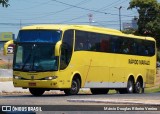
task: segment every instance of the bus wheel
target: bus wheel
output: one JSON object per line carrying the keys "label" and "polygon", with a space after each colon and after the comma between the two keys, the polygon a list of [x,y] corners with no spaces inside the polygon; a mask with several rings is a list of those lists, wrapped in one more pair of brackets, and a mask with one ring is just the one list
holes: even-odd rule
{"label": "bus wheel", "polygon": [[137,93],[143,93],[144,89],[142,86],[142,82],[141,84],[140,80],[136,80],[138,81],[136,82],[134,92]]}
{"label": "bus wheel", "polygon": [[35,96],[40,96],[46,91],[44,89],[40,88],[29,88],[30,93]]}
{"label": "bus wheel", "polygon": [[80,83],[79,79],[73,79],[72,82],[71,88],[69,89],[65,89],[64,92],[66,95],[74,95],[78,94],[80,87]]}
{"label": "bus wheel", "polygon": [[127,93],[130,93],[128,94],[133,93],[134,87],[134,82],[130,79],[129,78],[127,85]]}
{"label": "bus wheel", "polygon": [[102,88],[92,88],[90,89],[92,94],[107,94],[109,90],[110,89]]}
{"label": "bus wheel", "polygon": [[128,94],[133,93],[134,88],[134,84],[132,80],[130,79],[129,79],[127,84],[127,88],[122,88],[118,90],[120,94],[123,94],[130,93]]}

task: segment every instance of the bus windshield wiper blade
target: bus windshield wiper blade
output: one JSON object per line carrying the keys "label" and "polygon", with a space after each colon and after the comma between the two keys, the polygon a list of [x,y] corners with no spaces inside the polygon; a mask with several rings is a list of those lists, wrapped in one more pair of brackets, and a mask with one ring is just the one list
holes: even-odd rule
{"label": "bus windshield wiper blade", "polygon": [[21,69],[23,71],[25,66],[26,66],[27,63],[31,56],[32,51],[31,51],[23,65]]}

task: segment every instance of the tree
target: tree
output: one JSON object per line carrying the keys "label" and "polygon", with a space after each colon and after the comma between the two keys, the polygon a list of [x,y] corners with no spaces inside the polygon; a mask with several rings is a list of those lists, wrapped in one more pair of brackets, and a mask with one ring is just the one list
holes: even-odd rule
{"label": "tree", "polygon": [[128,34],[134,34],[135,32],[136,31],[132,28],[124,30],[122,30],[123,33]]}
{"label": "tree", "polygon": [[[131,0],[129,4],[131,5],[127,8],[130,9],[136,8],[139,14],[138,25],[138,31],[137,29],[136,34],[150,36],[155,37],[159,42],[160,38],[157,37],[160,37],[160,4],[156,1],[158,0]],[[158,44],[159,45],[160,47],[160,44]]]}
{"label": "tree", "polygon": [[158,0],[131,0],[130,5],[128,9],[136,8],[139,14],[138,25],[138,33],[143,35],[143,34],[151,32],[151,30],[153,23],[157,18],[157,17],[159,14],[159,5],[157,1]]}
{"label": "tree", "polygon": [[8,0],[0,0],[0,5],[2,5],[2,7],[8,7],[9,6],[8,2],[10,1]]}

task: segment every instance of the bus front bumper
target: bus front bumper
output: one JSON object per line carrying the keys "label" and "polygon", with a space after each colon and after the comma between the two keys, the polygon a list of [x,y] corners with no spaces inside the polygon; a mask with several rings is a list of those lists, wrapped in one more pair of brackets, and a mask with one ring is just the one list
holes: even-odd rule
{"label": "bus front bumper", "polygon": [[69,88],[69,84],[65,83],[59,83],[61,82],[57,83],[59,82],[55,79],[53,80],[23,80],[13,79],[13,83],[14,87],[30,88],[39,88],[54,89]]}

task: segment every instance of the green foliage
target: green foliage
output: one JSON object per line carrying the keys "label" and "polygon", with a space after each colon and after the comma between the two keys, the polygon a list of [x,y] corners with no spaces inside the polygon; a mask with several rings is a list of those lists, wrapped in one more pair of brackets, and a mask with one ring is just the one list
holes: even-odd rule
{"label": "green foliage", "polygon": [[8,7],[9,6],[8,2],[10,1],[8,0],[0,0],[0,5],[2,5],[2,7]]}
{"label": "green foliage", "polygon": [[132,29],[129,29],[121,31],[126,34],[135,34],[135,31],[137,30]]}
{"label": "green foliage", "polygon": [[158,50],[157,53],[157,61],[159,61],[160,63],[160,50]]}
{"label": "green foliage", "polygon": [[0,65],[0,69],[11,69],[12,68],[12,64],[2,64],[4,65]]}
{"label": "green foliage", "polygon": [[149,88],[145,89],[145,93],[155,93],[160,92],[160,88],[159,87],[157,88]]}
{"label": "green foliage", "polygon": [[138,25],[138,29],[135,33],[139,35],[142,35],[154,37],[157,41],[157,45],[160,49],[160,37],[159,39],[160,35],[160,4],[156,1],[158,0],[131,0],[129,4],[131,5],[127,8],[129,9],[133,9],[133,8],[137,9],[137,11],[139,14]]}

